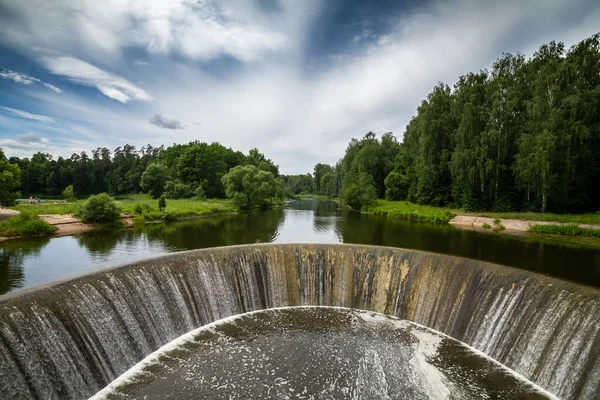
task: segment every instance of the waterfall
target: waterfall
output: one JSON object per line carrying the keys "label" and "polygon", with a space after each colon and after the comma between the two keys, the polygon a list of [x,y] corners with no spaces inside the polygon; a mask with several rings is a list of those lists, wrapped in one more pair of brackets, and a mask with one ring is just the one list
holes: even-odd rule
{"label": "waterfall", "polygon": [[330,305],[370,310],[397,316],[435,329],[473,346],[561,398],[570,399],[595,399],[600,392],[600,290],[520,270],[472,260],[411,250],[349,245],[253,245],[200,250],[173,254],[160,258],[108,269],[36,288],[14,292],[0,298],[0,390],[5,398],[81,399],[89,397],[154,350],[190,330],[225,317],[264,308],[301,305]]}

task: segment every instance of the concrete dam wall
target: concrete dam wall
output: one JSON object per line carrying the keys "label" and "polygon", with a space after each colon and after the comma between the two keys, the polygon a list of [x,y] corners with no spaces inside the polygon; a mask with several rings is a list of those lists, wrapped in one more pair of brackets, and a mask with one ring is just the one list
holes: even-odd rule
{"label": "concrete dam wall", "polygon": [[190,251],[113,268],[31,289],[14,292],[0,298],[0,392],[6,398],[82,399],[94,394],[154,350],[193,329],[222,318],[264,308],[303,305],[329,305],[376,311],[419,323],[442,332],[473,346],[556,395],[566,399],[596,399],[600,392],[600,290],[515,269],[472,260],[411,250],[352,245],[252,245]]}

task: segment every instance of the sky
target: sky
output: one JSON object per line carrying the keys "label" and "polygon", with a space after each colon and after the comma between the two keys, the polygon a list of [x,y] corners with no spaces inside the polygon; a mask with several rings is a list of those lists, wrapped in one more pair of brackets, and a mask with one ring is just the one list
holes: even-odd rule
{"label": "sky", "polygon": [[460,75],[490,67],[503,52],[531,54],[543,43],[560,40],[568,47],[600,31],[600,2],[593,0],[420,0],[403,1],[281,0],[164,0],[0,0],[0,146],[8,156],[28,157],[39,151],[65,157],[100,147],[116,148],[125,144],[161,146],[192,141],[217,142],[245,153],[254,146],[278,164],[283,174],[309,173],[317,162],[333,164],[342,156],[349,141],[371,131],[380,134],[391,131],[401,140],[406,125],[421,102],[439,81],[452,85]]}

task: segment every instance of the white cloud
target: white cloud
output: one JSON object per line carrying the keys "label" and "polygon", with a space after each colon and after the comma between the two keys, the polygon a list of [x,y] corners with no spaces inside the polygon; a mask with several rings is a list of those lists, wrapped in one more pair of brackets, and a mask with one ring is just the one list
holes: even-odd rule
{"label": "white cloud", "polygon": [[[31,0],[24,2],[16,1],[5,2],[3,7],[12,18],[0,19],[0,35],[20,46],[38,46],[64,54],[76,48],[99,61],[106,57],[117,57],[121,50],[133,46],[145,47],[150,53],[159,54],[174,53],[197,60],[209,60],[226,54],[245,61],[257,60],[266,54],[284,50],[289,44],[279,21],[264,17],[254,3],[243,0],[231,1],[224,5],[217,1],[206,0],[202,1],[176,0],[163,1],[145,0],[128,1],[118,0],[105,0],[100,7],[96,0],[62,1]],[[304,5],[293,5],[297,8]]]}
{"label": "white cloud", "polygon": [[30,157],[34,152],[41,151],[45,151],[49,143],[49,140],[41,137],[34,132],[26,132],[28,133],[16,135],[11,138],[0,138],[0,148],[3,148],[8,155],[23,154]]}
{"label": "white cloud", "polygon": [[5,69],[0,69],[0,77],[12,80],[16,83],[20,83],[26,85],[30,85],[34,83],[40,83],[45,87],[52,90],[57,93],[61,93],[63,91],[57,87],[42,81],[39,79],[23,74],[13,71]]}
{"label": "white cloud", "polygon": [[[280,164],[282,173],[305,173],[318,162],[333,163],[342,156],[349,139],[373,130],[377,132],[393,131],[399,137],[420,103],[439,80],[452,85],[459,75],[489,67],[501,53],[521,51],[530,56],[540,44],[552,40],[565,41],[568,46],[598,31],[600,4],[585,0],[574,0],[570,3],[544,0],[508,0],[503,2],[460,0],[426,2],[402,17],[390,31],[376,34],[361,28],[347,39],[351,49],[338,48],[317,56],[320,62],[312,62],[306,48],[319,14],[313,2],[284,1],[281,13],[267,15],[254,9],[253,2],[215,3],[208,1],[197,4],[190,1],[155,2],[110,0],[101,7],[89,0],[71,2],[34,0],[8,3],[18,22],[0,20],[0,36],[23,49],[37,49],[31,57],[40,59],[51,71],[76,83],[96,88],[105,96],[124,103],[155,98],[152,103],[139,102],[133,107],[117,107],[115,102],[99,102],[75,91],[55,97],[49,90],[26,94],[48,108],[34,108],[57,118],[57,123],[43,128],[72,142],[85,137],[73,147],[119,146],[128,143],[138,146],[149,143],[157,145],[194,140],[216,141],[244,152],[255,146]],[[199,61],[213,60],[227,55],[242,61],[233,71],[205,71]],[[147,122],[156,109],[162,112],[150,120],[172,127],[185,120],[185,130],[156,129]],[[133,56],[123,49],[140,45],[134,56],[148,62],[148,67],[130,67],[143,64],[127,58]],[[55,148],[56,154],[67,155],[68,149]]]}
{"label": "white cloud", "polygon": [[95,87],[106,96],[122,103],[126,103],[133,99],[147,101],[153,99],[148,93],[125,79],[102,70],[86,62],[70,57],[44,57],[43,62],[51,73],[65,77],[78,84]]}
{"label": "white cloud", "polygon": [[20,118],[32,120],[42,122],[48,122],[52,123],[56,121],[52,118],[47,116],[42,115],[34,114],[21,110],[8,107],[0,106],[1,109],[3,109],[11,114],[16,116]]}

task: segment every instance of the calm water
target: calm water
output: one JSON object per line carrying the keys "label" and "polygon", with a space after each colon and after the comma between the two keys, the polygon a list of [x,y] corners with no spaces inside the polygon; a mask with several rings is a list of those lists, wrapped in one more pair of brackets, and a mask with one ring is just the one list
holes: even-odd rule
{"label": "calm water", "polygon": [[449,226],[440,226],[340,211],[336,204],[328,201],[302,200],[289,203],[286,208],[253,213],[206,218],[165,224],[147,225],[126,230],[98,231],[76,236],[30,240],[14,240],[0,243],[0,294],[19,288],[32,286],[88,271],[160,255],[170,252],[210,247],[252,243],[285,242],[358,243],[409,248],[450,254],[489,261],[548,274],[600,287],[600,250],[569,245],[541,242],[530,237],[459,230]]}

